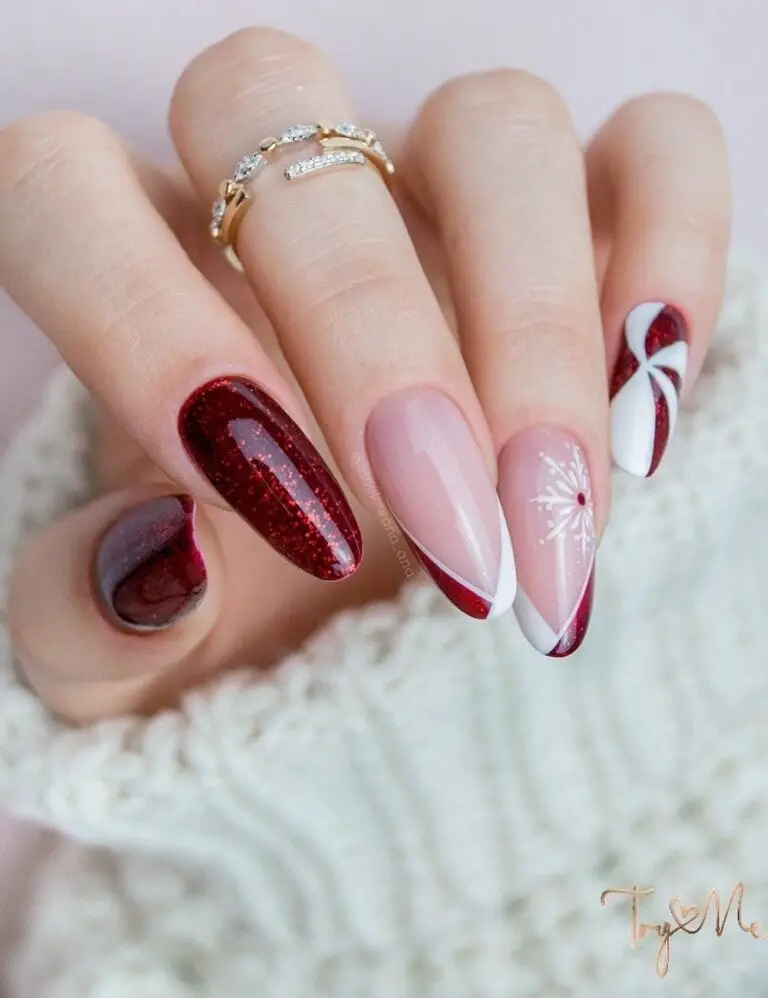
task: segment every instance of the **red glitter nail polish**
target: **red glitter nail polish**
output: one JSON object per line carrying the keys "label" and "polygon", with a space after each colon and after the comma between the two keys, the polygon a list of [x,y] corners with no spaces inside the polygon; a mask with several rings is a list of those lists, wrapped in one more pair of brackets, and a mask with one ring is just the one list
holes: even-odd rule
{"label": "red glitter nail polish", "polygon": [[254,383],[240,377],[220,377],[199,388],[183,405],[179,419],[179,433],[189,455],[218,492],[273,548],[300,568],[327,582],[351,576],[361,562],[362,542],[358,524],[335,477],[306,435],[278,404]]}
{"label": "red glitter nail polish", "polygon": [[134,630],[156,630],[170,626],[193,610],[203,598],[207,586],[205,565],[194,538],[195,502],[189,495],[155,497],[127,512],[104,534],[97,551],[94,566],[94,585],[105,611],[113,621]]}

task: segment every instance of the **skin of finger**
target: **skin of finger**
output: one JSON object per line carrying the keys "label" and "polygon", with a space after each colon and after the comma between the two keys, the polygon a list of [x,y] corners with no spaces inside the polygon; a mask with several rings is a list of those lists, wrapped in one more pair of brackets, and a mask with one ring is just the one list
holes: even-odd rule
{"label": "skin of finger", "polygon": [[[324,457],[329,460],[326,447],[316,432],[314,421],[283,355],[273,329],[250,288],[226,261],[201,224],[199,201],[186,175],[178,168],[171,174],[134,157],[134,166],[147,195],[170,227],[190,260],[226,303],[240,318],[261,346],[265,354],[295,395],[303,417],[302,424],[309,427]],[[148,455],[104,406],[99,406],[95,424],[99,431],[96,436],[97,452],[96,467],[102,492],[107,492],[142,483],[164,483],[170,491],[173,486],[168,476],[152,463]],[[218,504],[217,495],[213,501]]]}
{"label": "skin of finger", "polygon": [[213,377],[230,373],[254,378],[301,423],[303,412],[295,396],[250,331],[194,265],[144,190],[153,169],[145,165],[140,181],[132,161],[116,137],[100,122],[71,112],[47,112],[14,124],[0,133],[0,223],[5,237],[0,242],[0,280],[7,291],[41,328],[94,396],[171,479],[183,485],[185,490],[216,503],[222,502],[188,459],[177,432],[178,410],[192,391]]}
{"label": "skin of finger", "polygon": [[[442,87],[423,106],[409,135],[407,178],[417,196],[434,217],[444,241],[464,352],[498,450],[524,427],[554,425],[567,429],[581,441],[589,454],[599,525],[604,524],[609,504],[608,407],[599,301],[581,150],[566,106],[547,83],[522,71],[503,70],[460,78]],[[488,137],[475,151],[471,166],[452,154],[455,134],[471,134],[473,130]]]}
{"label": "skin of finger", "polygon": [[[238,232],[238,251],[264,309],[280,337],[282,348],[325,434],[343,474],[364,504],[370,506],[370,474],[363,439],[365,422],[377,403],[395,391],[416,386],[437,388],[458,402],[492,469],[496,468],[486,424],[459,350],[425,276],[404,223],[384,184],[372,169],[339,170],[287,185],[275,164],[253,182],[254,201]],[[204,199],[214,195],[218,182],[264,137],[301,121],[349,119],[351,108],[337,73],[313,47],[284,33],[265,29],[246,29],[226,39],[197,57],[178,82],[171,107],[171,128],[179,153]],[[294,149],[288,163],[306,154]]]}
{"label": "skin of finger", "polygon": [[612,229],[610,258],[604,280],[602,303],[608,371],[612,370],[620,345],[624,318],[630,309],[641,301],[660,301],[678,307],[688,320],[691,358],[683,388],[685,392],[695,382],[712,335],[722,300],[731,221],[731,188],[727,152],[721,126],[711,109],[697,99],[683,94],[652,94],[625,103],[597,134],[586,155],[594,223],[601,234]]}
{"label": "skin of finger", "polygon": [[[168,490],[156,486],[130,489],[100,497],[38,533],[25,545],[15,565],[10,588],[8,620],[13,647],[30,684],[52,708],[71,718],[87,707],[74,694],[92,683],[101,691],[94,702],[110,687],[136,691],[180,662],[187,662],[207,640],[221,614],[224,586],[224,569],[220,548],[208,515],[198,503],[194,532],[207,569],[207,590],[198,608],[174,626],[152,634],[131,633],[115,626],[97,604],[92,581],[93,560],[102,535],[122,514],[153,497],[168,494]],[[72,699],[68,699],[67,689],[73,690]]]}

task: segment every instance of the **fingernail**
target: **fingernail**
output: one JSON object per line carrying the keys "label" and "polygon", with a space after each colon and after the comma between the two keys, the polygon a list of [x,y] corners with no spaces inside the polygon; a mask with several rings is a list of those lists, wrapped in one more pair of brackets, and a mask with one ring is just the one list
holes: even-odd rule
{"label": "fingernail", "polygon": [[179,420],[179,432],[189,455],[217,491],[275,550],[307,573],[326,581],[340,580],[352,574],[362,561],[362,540],[357,522],[337,480],[307,436],[277,403],[259,387],[242,377],[220,377],[200,387],[183,405]]}
{"label": "fingernail", "polygon": [[109,617],[120,624],[134,630],[158,630],[172,625],[196,608],[204,596],[207,584],[206,568],[194,535],[195,502],[189,495],[156,497],[126,512],[103,536],[96,554],[94,570],[96,590]]}
{"label": "fingernail", "polygon": [[621,351],[613,372],[610,389],[611,403],[611,442],[613,461],[623,470],[640,477],[649,477],[657,469],[673,431],[677,417],[679,394],[686,370],[688,350],[685,320],[677,310],[660,302],[648,302],[636,306],[627,316],[624,325]]}
{"label": "fingernail", "polygon": [[596,540],[592,490],[587,462],[583,450],[570,435],[556,428],[533,428],[521,431],[505,445],[499,459],[499,492],[514,546],[518,573],[518,587],[514,607],[517,618],[526,637],[537,650],[548,656],[563,657],[575,651],[581,644],[587,629],[591,611]]}
{"label": "fingernail", "polygon": [[452,602],[471,617],[483,619],[503,613],[511,605],[515,590],[515,567],[509,535],[492,480],[471,431],[456,405],[440,392],[432,389],[417,389],[397,393],[379,405],[369,418],[366,430],[366,444],[371,465],[384,498],[431,578]]}

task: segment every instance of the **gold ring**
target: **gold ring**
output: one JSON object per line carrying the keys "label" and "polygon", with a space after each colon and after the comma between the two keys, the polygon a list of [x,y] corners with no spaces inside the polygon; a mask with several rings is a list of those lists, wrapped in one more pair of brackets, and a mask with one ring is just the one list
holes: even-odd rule
{"label": "gold ring", "polygon": [[229,262],[239,271],[243,269],[234,247],[238,229],[252,202],[252,196],[246,188],[280,152],[295,144],[315,141],[322,148],[321,153],[286,166],[283,171],[284,179],[291,181],[332,167],[373,165],[388,184],[395,171],[394,166],[375,133],[347,122],[334,125],[317,124],[293,126],[277,137],[270,136],[261,141],[257,151],[247,155],[237,164],[231,178],[224,180],[219,187],[219,197],[213,202],[209,230],[214,242],[221,246]]}

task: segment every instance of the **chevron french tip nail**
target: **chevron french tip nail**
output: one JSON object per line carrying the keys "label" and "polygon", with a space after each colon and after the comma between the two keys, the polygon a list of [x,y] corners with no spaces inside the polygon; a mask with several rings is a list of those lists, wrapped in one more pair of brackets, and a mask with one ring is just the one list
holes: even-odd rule
{"label": "chevron french tip nail", "polygon": [[519,624],[528,641],[542,654],[553,657],[565,657],[580,647],[586,633],[591,613],[596,541],[593,495],[587,459],[580,445],[566,432],[557,428],[538,427],[522,430],[505,445],[499,457],[499,492],[509,527],[517,561],[518,587],[514,607]]}
{"label": "chevron french tip nail", "polygon": [[470,617],[485,619],[503,614],[512,605],[516,589],[515,565],[509,533],[491,477],[471,431],[456,405],[438,390],[424,388],[399,392],[379,404],[368,420],[366,442],[371,465],[384,498],[427,573],[451,602]]}

